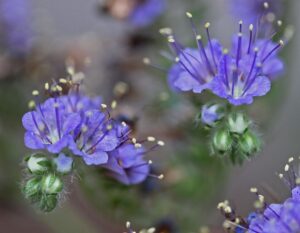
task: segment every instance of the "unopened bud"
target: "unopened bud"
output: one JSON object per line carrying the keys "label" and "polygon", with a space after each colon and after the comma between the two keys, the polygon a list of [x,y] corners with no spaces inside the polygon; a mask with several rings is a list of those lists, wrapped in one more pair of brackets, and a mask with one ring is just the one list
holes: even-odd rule
{"label": "unopened bud", "polygon": [[48,195],[43,195],[39,203],[38,207],[39,207],[41,211],[46,212],[50,212],[57,206],[58,200],[58,195],[56,194],[46,194]]}
{"label": "unopened bud", "polygon": [[38,195],[38,194],[40,190],[40,179],[35,177],[36,178],[33,178],[27,181],[23,188],[23,192],[26,198],[30,198],[30,199],[36,195]]}
{"label": "unopened bud", "polygon": [[228,128],[230,132],[240,134],[244,133],[249,126],[250,125],[250,121],[246,115],[242,113],[238,112],[234,113],[229,114],[227,122],[228,124]]}
{"label": "unopened bud", "polygon": [[213,147],[216,151],[220,153],[224,153],[230,150],[231,150],[232,146],[232,139],[230,134],[227,130],[223,129],[219,129],[214,133],[212,141],[213,143]]}
{"label": "unopened bud", "polygon": [[257,135],[256,135],[252,132],[248,131],[242,135],[239,140],[238,144],[241,151],[247,155],[250,155],[259,151],[260,150],[260,146],[261,144],[260,140]]}
{"label": "unopened bud", "polygon": [[43,155],[39,154],[33,154],[35,155],[31,155],[27,161],[27,166],[30,172],[34,174],[42,174],[48,171],[51,166],[51,162]]}
{"label": "unopened bud", "polygon": [[62,191],[63,187],[63,183],[61,179],[57,176],[54,174],[49,174],[45,176],[44,176],[41,183],[41,188],[44,193],[49,194],[56,194]]}

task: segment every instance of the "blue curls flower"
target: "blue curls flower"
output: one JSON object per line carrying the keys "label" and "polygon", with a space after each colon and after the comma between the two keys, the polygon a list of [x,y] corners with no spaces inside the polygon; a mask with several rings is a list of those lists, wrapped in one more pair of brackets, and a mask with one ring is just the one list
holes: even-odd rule
{"label": "blue curls flower", "polygon": [[191,91],[195,93],[201,93],[205,90],[209,90],[219,97],[226,99],[233,105],[251,104],[254,97],[267,95],[271,88],[271,82],[283,72],[284,66],[282,61],[278,56],[277,51],[285,44],[281,39],[278,43],[274,43],[271,39],[260,39],[256,37],[253,24],[249,25],[249,35],[244,35],[242,26],[243,22],[239,21],[239,30],[238,35],[233,37],[233,42],[230,50],[226,49],[215,39],[211,38],[209,30],[210,24],[206,22],[205,26],[207,41],[206,47],[203,42],[202,37],[198,32],[196,27],[192,19],[192,13],[186,13],[191,22],[193,32],[196,40],[197,48],[184,48],[177,40],[171,29],[167,28],[161,29],[161,33],[167,37],[171,48],[176,55],[175,62],[168,72],[168,82],[172,90],[179,91]]}
{"label": "blue curls flower", "polygon": [[67,114],[65,106],[61,102],[58,98],[50,98],[43,103],[38,105],[37,109],[29,112],[24,115],[22,119],[23,125],[26,130],[24,138],[25,144],[28,148],[33,149],[45,149],[52,153],[58,153],[68,146],[72,139],[71,133],[73,132],[80,123],[81,120],[79,115],[77,113]]}

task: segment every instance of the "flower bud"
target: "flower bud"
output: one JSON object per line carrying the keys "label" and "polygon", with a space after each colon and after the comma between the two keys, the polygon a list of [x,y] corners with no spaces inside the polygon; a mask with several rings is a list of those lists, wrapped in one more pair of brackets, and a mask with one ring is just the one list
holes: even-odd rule
{"label": "flower bud", "polygon": [[38,154],[34,154],[29,157],[27,161],[27,166],[30,172],[34,174],[42,174],[46,172],[51,167],[51,163],[50,162],[45,156]]}
{"label": "flower bud", "polygon": [[223,129],[219,129],[214,133],[212,141],[213,145],[213,147],[216,151],[220,153],[224,153],[230,150],[231,150],[233,141],[232,140],[230,133],[227,130]]}
{"label": "flower bud", "polygon": [[230,132],[240,134],[244,133],[249,126],[250,125],[250,121],[246,115],[240,112],[237,112],[229,114],[227,121],[228,124],[228,128]]}
{"label": "flower bud", "polygon": [[61,179],[57,176],[54,174],[48,174],[44,176],[41,183],[41,188],[44,193],[49,194],[56,194],[62,191],[63,187],[63,183]]}
{"label": "flower bud", "polygon": [[216,122],[223,118],[224,114],[224,109],[222,105],[218,104],[207,104],[203,106],[201,110],[201,122],[206,125],[211,127],[211,126],[215,125]]}
{"label": "flower bud", "polygon": [[258,137],[258,136],[253,133],[249,131],[248,131],[242,135],[239,140],[238,144],[241,151],[247,155],[250,155],[259,151],[261,143],[259,138]]}
{"label": "flower bud", "polygon": [[73,160],[71,157],[69,157],[62,153],[60,153],[58,157],[54,159],[54,162],[56,166],[56,170],[61,173],[65,174],[70,172],[72,170]]}
{"label": "flower bud", "polygon": [[40,190],[40,179],[38,178],[33,178],[29,180],[28,180],[24,186],[23,188],[23,192],[26,198],[30,198],[38,194]]}
{"label": "flower bud", "polygon": [[46,194],[48,195],[43,195],[39,203],[38,207],[39,207],[41,211],[46,212],[50,212],[57,206],[58,200],[58,195],[56,194]]}

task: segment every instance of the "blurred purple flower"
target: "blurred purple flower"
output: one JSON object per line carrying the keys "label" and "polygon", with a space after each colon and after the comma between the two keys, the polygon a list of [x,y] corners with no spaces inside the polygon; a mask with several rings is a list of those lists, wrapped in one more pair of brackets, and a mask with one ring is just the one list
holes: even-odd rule
{"label": "blurred purple flower", "polygon": [[150,167],[148,162],[147,162],[142,158],[145,153],[145,149],[142,147],[138,147],[132,144],[124,144],[119,147],[113,151],[109,153],[109,158],[107,164],[102,166],[110,170],[112,177],[113,177],[122,183],[128,185],[141,183],[143,181],[149,176]]}
{"label": "blurred purple flower", "polygon": [[65,106],[60,102],[58,98],[50,98],[42,104],[38,105],[36,109],[25,114],[22,119],[23,125],[26,130],[24,139],[26,147],[33,149],[46,149],[52,153],[58,153],[62,151],[66,147],[67,147],[72,140],[71,133],[80,123],[80,117],[77,113],[67,114]]}
{"label": "blurred purple flower", "polygon": [[30,0],[2,0],[0,3],[1,20],[3,23],[7,46],[10,52],[15,55],[24,55],[28,53],[32,47],[33,33],[31,26],[31,11]]}
{"label": "blurred purple flower", "polygon": [[139,0],[129,17],[129,21],[134,25],[140,27],[148,26],[152,23],[163,13],[166,8],[166,4],[165,0]]}
{"label": "blurred purple flower", "polygon": [[260,23],[268,22],[272,22],[275,20],[276,16],[281,15],[282,8],[281,1],[282,0],[231,0],[231,6],[233,14],[235,15],[238,20],[242,20],[247,24],[252,24],[256,25]]}
{"label": "blurred purple flower", "polygon": [[58,157],[54,159],[54,162],[56,166],[56,170],[59,172],[63,173],[67,173],[71,171],[72,169],[73,162],[73,158],[69,157],[62,153],[60,153]]}

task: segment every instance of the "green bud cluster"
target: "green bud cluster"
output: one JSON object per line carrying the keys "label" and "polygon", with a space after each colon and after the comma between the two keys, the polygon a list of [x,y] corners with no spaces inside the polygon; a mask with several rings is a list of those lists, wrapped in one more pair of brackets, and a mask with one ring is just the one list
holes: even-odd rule
{"label": "green bud cluster", "polygon": [[48,159],[45,155],[41,154],[34,154],[26,158],[27,169],[29,174],[29,177],[24,184],[22,188],[22,191],[26,199],[27,199],[39,209],[44,212],[51,212],[57,206],[59,197],[62,191],[64,186],[62,178],[65,174],[58,172],[54,160]]}
{"label": "green bud cluster", "polygon": [[228,112],[224,117],[221,122],[219,122],[217,126],[211,129],[211,146],[213,154],[224,156],[228,156],[233,163],[242,163],[246,159],[248,159],[260,150],[261,144],[260,139],[254,129],[252,122],[247,115],[241,112]]}

